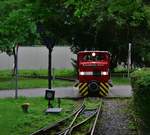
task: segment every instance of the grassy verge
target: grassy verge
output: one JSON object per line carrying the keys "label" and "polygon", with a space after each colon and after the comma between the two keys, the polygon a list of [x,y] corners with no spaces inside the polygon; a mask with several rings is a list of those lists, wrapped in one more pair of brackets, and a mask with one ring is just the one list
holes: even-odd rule
{"label": "grassy verge", "polygon": [[[19,70],[19,76],[18,87],[19,89],[32,88],[43,88],[48,86],[48,81],[45,77],[45,79],[40,76],[48,76],[47,75],[47,70]],[[14,89],[15,87],[15,77],[12,76],[12,72],[9,70],[0,70],[0,90],[7,89]],[[65,77],[74,77],[75,75],[74,71],[72,70],[64,69],[62,70],[55,70],[55,74],[56,76]],[[52,81],[53,87],[60,87],[73,86],[74,82],[59,80],[55,80],[53,83]],[[128,78],[116,77],[112,77],[113,84],[116,85],[128,85],[129,83],[129,82]],[[29,78],[27,77],[28,75],[29,77]]]}
{"label": "grassy verge", "polygon": [[[39,77],[41,76],[47,76],[47,70],[19,70],[19,74],[18,87],[19,89],[30,88],[43,88],[48,86],[48,81],[45,77],[45,79]],[[0,70],[0,90],[7,89],[14,89],[15,87],[15,77],[12,76],[12,72],[9,70]],[[61,70],[54,70],[56,76],[59,76],[70,77],[74,75],[74,71],[72,70],[65,69]],[[73,86],[73,82],[60,80],[54,80],[56,81],[52,82],[53,87],[60,87]],[[25,76],[30,76],[30,78],[29,78]]]}
{"label": "grassy verge", "polygon": [[[23,76],[26,75],[34,77],[38,76],[36,77],[40,76],[44,76],[48,75],[48,71],[46,70],[19,70],[19,76]],[[55,69],[54,72],[55,76],[65,76],[63,77],[68,76],[66,77],[71,76],[75,75],[75,74],[74,70],[70,69]],[[11,77],[12,75],[12,71],[10,70],[0,70],[0,77]]]}
{"label": "grassy verge", "polygon": [[112,77],[112,81],[114,85],[130,85],[130,80],[128,78],[118,77]]}
{"label": "grassy verge", "polygon": [[[12,99],[0,99],[0,132],[1,130],[0,135],[1,133],[4,135],[27,135],[50,123],[53,123],[65,117],[72,112],[73,108],[74,102],[73,100],[69,100],[63,99],[61,101],[61,106],[63,109],[61,113],[57,114],[51,114],[45,115],[44,110],[45,110],[47,106],[47,102],[45,99],[41,98],[19,98],[18,100]],[[21,108],[21,105],[25,102],[31,103],[30,104],[29,111],[28,113],[24,113]],[[55,100],[52,105],[57,106],[57,102]]]}
{"label": "grassy verge", "polygon": [[[30,78],[20,78],[18,82],[18,87],[19,89],[32,88],[44,88],[48,87],[48,80],[46,79]],[[14,78],[12,81],[12,79],[10,80],[0,81],[0,90],[9,89],[14,89],[15,87],[15,83]],[[56,80],[55,79],[54,84],[52,81],[52,86],[55,87],[62,87],[73,86],[73,82]]]}
{"label": "grassy verge", "polygon": [[[48,70],[19,70],[19,75],[22,76],[26,76],[27,75],[32,77],[47,76],[48,74]],[[56,69],[52,70],[52,75],[54,72],[55,77],[56,76],[71,77],[75,75],[75,74],[74,70],[70,69]]]}
{"label": "grassy verge", "polygon": [[[78,101],[66,99],[61,99],[61,104],[62,112],[56,114],[52,113],[52,114],[45,115],[45,110],[47,107],[47,102],[43,97],[29,98],[20,97],[20,98],[16,100],[14,99],[8,98],[4,99],[0,99],[0,135],[2,132],[2,135],[28,135],[34,132],[39,129],[54,123],[62,119],[63,119],[73,112],[73,111],[78,104],[77,103]],[[23,112],[21,106],[24,103],[28,103],[30,104],[28,113]],[[99,104],[94,100],[87,100],[86,102],[89,108],[90,107],[96,106],[96,104]],[[55,99],[52,103],[52,104],[55,108],[57,106],[57,102]]]}

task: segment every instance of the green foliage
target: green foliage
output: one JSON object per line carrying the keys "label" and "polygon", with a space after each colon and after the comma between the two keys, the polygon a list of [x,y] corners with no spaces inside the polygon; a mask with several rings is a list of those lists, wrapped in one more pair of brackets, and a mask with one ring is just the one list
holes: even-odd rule
{"label": "green foliage", "polygon": [[95,6],[96,2],[96,0],[83,0],[85,1],[76,0],[78,1],[74,0],[68,0],[65,2],[66,6],[67,7],[71,5],[75,7],[75,10],[74,15],[80,17],[88,16],[89,13],[92,12]]}
{"label": "green foliage", "polygon": [[141,24],[144,20],[145,16],[144,15],[143,8],[141,7],[142,2],[137,1],[133,1],[129,0],[128,1],[124,0],[114,0],[110,2],[109,3],[108,13],[112,20],[113,18],[117,24],[121,26],[123,25],[130,24],[130,26],[137,26]]}
{"label": "green foliage", "polygon": [[73,52],[75,53],[80,50],[90,49],[94,48],[100,50],[109,50],[112,54],[112,63],[111,67],[113,68],[117,66],[117,63],[123,62],[126,63],[128,54],[128,44],[130,41],[133,45],[132,50],[132,59],[136,66],[147,65],[147,62],[142,60],[143,57],[147,57],[146,54],[150,51],[149,41],[150,39],[148,35],[149,31],[149,24],[148,26],[149,19],[149,15],[148,8],[146,8],[141,0],[133,0],[135,1],[127,0],[113,0],[109,1],[99,0],[91,0],[93,1],[88,0],[82,1],[66,0],[67,6],[73,9],[74,16],[78,18],[73,26],[77,25],[74,30],[72,36],[73,34]]}
{"label": "green foliage", "polygon": [[12,47],[16,46],[17,45],[34,45],[37,40],[38,35],[36,33],[36,26],[32,16],[32,8],[33,10],[32,4],[28,3],[23,0],[18,1],[16,0],[3,0],[5,1],[1,1],[1,5],[0,7],[3,12],[1,12],[0,25],[0,38],[1,36],[0,43],[0,50],[8,53],[8,54],[12,54]]}
{"label": "green foliage", "polygon": [[150,5],[145,5],[145,9],[146,15],[148,19],[147,22],[148,20],[149,29],[150,27]]}
{"label": "green foliage", "polygon": [[126,72],[127,74],[128,70],[128,69],[122,66],[119,66],[115,68],[114,71],[115,72]]}
{"label": "green foliage", "polygon": [[0,19],[0,51],[5,52],[7,52],[7,54],[12,54],[12,47],[18,45],[35,45],[44,44],[43,39],[39,33],[37,33],[37,29],[39,21],[42,25],[45,36],[50,38],[51,39],[55,39],[59,42],[64,43],[66,43],[66,39],[68,38],[69,28],[68,26],[70,21],[68,20],[69,12],[68,14],[65,7],[63,1],[55,0],[56,1],[51,1],[47,0],[43,2],[42,0],[31,0],[33,1],[25,0],[4,0],[0,2],[0,8],[2,12],[0,14],[2,16]]}
{"label": "green foliage", "polygon": [[142,0],[102,0],[86,0],[82,1],[78,0],[54,0],[56,1],[48,0],[43,1],[41,0],[4,0],[0,2],[1,17],[0,20],[0,50],[9,54],[12,54],[12,47],[16,45],[26,45],[43,44],[42,37],[37,31],[37,24],[41,23],[44,29],[42,33],[44,33],[47,38],[54,39],[60,44],[68,44],[73,45],[72,50],[75,54],[80,50],[90,49],[107,50],[112,53],[112,68],[116,67],[118,63],[122,62],[127,63],[128,44],[130,41],[133,45],[132,50],[132,60],[136,66],[150,65],[149,58],[150,47],[149,43],[150,39],[149,37],[150,25],[150,8],[149,4],[144,4]]}
{"label": "green foliage", "polygon": [[150,133],[150,120],[149,122],[150,116],[150,95],[149,97],[150,93],[150,69],[148,68],[146,69],[144,69],[136,71],[133,73],[132,74],[131,78],[131,82],[133,90],[133,99],[135,107],[136,115],[137,113],[139,118],[140,116],[141,122],[142,123],[140,123],[143,130],[143,132],[148,133]]}

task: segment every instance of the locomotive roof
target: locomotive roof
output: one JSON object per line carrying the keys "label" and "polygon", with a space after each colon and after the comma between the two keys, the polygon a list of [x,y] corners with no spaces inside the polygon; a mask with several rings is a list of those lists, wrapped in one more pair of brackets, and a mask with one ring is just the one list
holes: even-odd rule
{"label": "locomotive roof", "polygon": [[110,52],[106,51],[101,51],[96,50],[92,51],[79,51],[78,54],[81,53],[92,52],[90,53],[94,52],[98,52],[105,53],[109,53],[110,55]]}

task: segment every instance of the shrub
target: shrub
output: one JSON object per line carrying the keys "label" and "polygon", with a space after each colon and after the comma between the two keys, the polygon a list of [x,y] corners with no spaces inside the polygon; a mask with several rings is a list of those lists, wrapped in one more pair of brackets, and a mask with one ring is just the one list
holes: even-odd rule
{"label": "shrub", "polygon": [[137,115],[138,115],[141,120],[141,128],[147,133],[145,134],[150,133],[150,68],[143,68],[145,69],[138,70],[132,73],[131,76],[131,82],[133,93],[133,100],[135,107],[135,111]]}

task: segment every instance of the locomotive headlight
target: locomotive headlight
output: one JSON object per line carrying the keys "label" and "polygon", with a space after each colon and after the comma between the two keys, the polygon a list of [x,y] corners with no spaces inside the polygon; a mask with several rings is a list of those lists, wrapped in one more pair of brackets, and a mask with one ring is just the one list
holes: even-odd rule
{"label": "locomotive headlight", "polygon": [[92,56],[95,57],[96,55],[95,51],[94,53],[93,51]]}
{"label": "locomotive headlight", "polygon": [[79,73],[81,76],[86,75],[93,75],[93,72],[85,72],[82,71]]}
{"label": "locomotive headlight", "polygon": [[101,75],[108,75],[108,72],[107,71],[103,71],[102,70]]}
{"label": "locomotive headlight", "polygon": [[85,72],[80,72],[80,75],[85,75]]}

